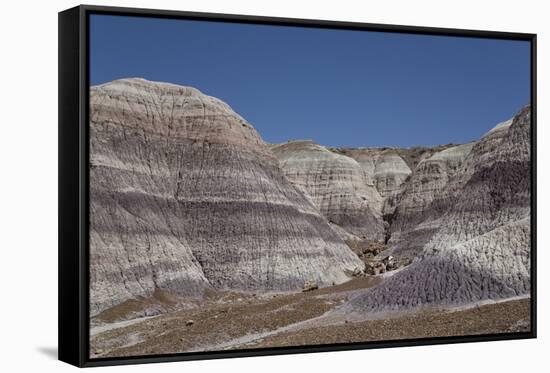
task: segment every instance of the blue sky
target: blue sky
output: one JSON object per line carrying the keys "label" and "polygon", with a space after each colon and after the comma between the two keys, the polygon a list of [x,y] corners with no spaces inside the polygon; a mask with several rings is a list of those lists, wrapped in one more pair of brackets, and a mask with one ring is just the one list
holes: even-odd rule
{"label": "blue sky", "polygon": [[464,143],[478,138],[497,123],[511,117],[530,100],[530,47],[529,42],[371,32],[289,27],[98,15],[92,15],[90,22],[90,78],[93,85],[125,77],[136,77],[191,86],[225,101],[256,128],[266,141],[274,143],[295,139],[312,139],[321,144],[333,146],[404,146]]}

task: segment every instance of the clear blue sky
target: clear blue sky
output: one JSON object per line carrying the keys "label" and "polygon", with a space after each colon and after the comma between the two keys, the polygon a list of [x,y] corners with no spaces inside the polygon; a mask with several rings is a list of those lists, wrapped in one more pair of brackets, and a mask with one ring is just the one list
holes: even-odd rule
{"label": "clear blue sky", "polygon": [[266,141],[274,143],[295,139],[312,139],[324,145],[357,147],[362,146],[402,146],[462,143],[478,138],[497,123],[509,118],[530,101],[530,47],[528,42],[319,29],[131,17],[92,15],[90,23],[90,78],[93,85],[125,77],[136,77],[191,86],[225,101],[255,127]]}

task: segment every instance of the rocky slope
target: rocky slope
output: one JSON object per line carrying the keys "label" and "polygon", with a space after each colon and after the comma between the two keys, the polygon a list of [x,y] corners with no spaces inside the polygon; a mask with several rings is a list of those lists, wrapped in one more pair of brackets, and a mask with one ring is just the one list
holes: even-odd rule
{"label": "rocky slope", "polygon": [[383,203],[382,214],[387,219],[391,218],[399,201],[404,188],[413,172],[421,161],[428,158],[437,152],[441,151],[453,145],[451,144],[430,147],[416,146],[408,148],[331,148],[332,151],[348,156],[356,160],[362,167],[366,174],[367,182],[375,186],[383,198]]}
{"label": "rocky slope", "polygon": [[253,127],[221,101],[205,95],[193,88],[136,79],[126,79],[92,87],[90,94],[90,310],[92,315],[128,299],[150,295],[158,288],[178,294],[199,294],[205,288],[252,290],[298,290],[308,280],[316,281],[320,286],[345,281],[345,270],[351,270],[361,263],[331,228],[312,202],[286,179],[276,160]]}
{"label": "rocky slope", "polygon": [[448,198],[443,192],[449,181],[453,178],[474,145],[474,142],[456,146],[438,152],[426,159],[420,161],[400,194],[397,207],[392,217],[391,226],[388,233],[389,240],[388,244],[391,248],[392,254],[407,257],[412,259],[423,249],[424,245],[438,228],[434,221],[440,214],[444,212],[448,204]]}
{"label": "rocky slope", "polygon": [[294,141],[274,146],[270,149],[278,159],[280,166],[289,180],[308,195],[326,218],[333,224],[342,229],[336,228],[345,239],[347,235],[360,239],[377,240],[383,240],[385,232],[385,223],[381,217],[382,199],[376,189],[371,184],[367,174],[357,161],[349,157],[331,152],[326,148],[311,141]]}
{"label": "rocky slope", "polygon": [[399,153],[399,149],[393,148],[369,148],[345,149],[333,149],[336,151],[354,159],[359,163],[365,172],[367,183],[374,185],[377,190],[383,199],[382,209],[381,212],[383,216],[393,213],[402,184],[405,182],[411,173],[411,169]]}
{"label": "rocky slope", "polygon": [[478,141],[466,144],[407,148],[328,148],[310,141],[295,141],[268,147],[253,127],[224,103],[193,88],[136,79],[125,79],[90,88],[90,278],[92,315],[130,299],[152,296],[160,290],[179,295],[200,295],[205,288],[256,291],[300,290],[305,283],[320,287],[348,280],[347,274],[365,265],[343,241],[345,239],[356,252],[371,248],[372,241],[386,242],[388,249],[380,243],[380,259],[390,254],[412,263],[372,289],[365,290],[343,307],[346,312],[409,308],[429,304],[466,303],[528,294],[530,281],[530,107],[525,108],[511,120],[499,124]]}
{"label": "rocky slope", "polygon": [[[455,304],[470,303],[487,299],[499,299],[529,294],[530,287],[530,107],[522,109],[511,121],[496,127],[468,149],[464,146],[436,154],[436,159],[419,166],[418,179],[426,178],[427,186],[418,196],[418,204],[413,204],[415,196],[413,192],[419,185],[417,180],[407,189],[411,192],[404,197],[403,219],[428,216],[422,224],[430,230],[424,240],[422,254],[414,263],[397,273],[379,286],[363,293],[343,307],[343,311],[360,312],[388,309],[403,309],[429,304]],[[447,183],[441,188],[444,179]]]}
{"label": "rocky slope", "polygon": [[[271,145],[271,150],[278,159],[285,174],[292,183],[309,195],[342,238],[350,242],[371,241],[386,241],[390,236],[389,224],[385,220],[392,220],[396,208],[418,165],[435,154],[452,146],[451,144],[432,147],[388,148],[328,148],[309,141],[292,141],[282,144]],[[454,153],[449,152],[441,154],[441,158],[447,154],[452,158]],[[450,160],[452,169],[458,167]]]}

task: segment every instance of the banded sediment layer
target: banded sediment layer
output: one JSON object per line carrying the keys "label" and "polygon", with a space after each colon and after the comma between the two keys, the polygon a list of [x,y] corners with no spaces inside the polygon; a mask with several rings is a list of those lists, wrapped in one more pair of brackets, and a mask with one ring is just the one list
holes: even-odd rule
{"label": "banded sediment layer", "polygon": [[271,150],[278,159],[280,166],[288,180],[305,192],[328,220],[342,229],[344,238],[348,235],[357,239],[380,241],[384,240],[385,226],[381,213],[383,200],[376,189],[369,181],[368,176],[357,161],[349,157],[333,152],[322,146],[311,141],[292,141],[287,143],[273,146]]}
{"label": "banded sediment layer", "polygon": [[[369,311],[389,309],[400,310],[430,304],[466,304],[489,299],[495,300],[527,295],[530,291],[530,136],[531,114],[530,107],[525,107],[512,120],[498,126],[474,144],[464,145],[460,148],[451,148],[430,158],[432,165],[420,163],[418,175],[414,180],[424,178],[428,181],[424,190],[415,199],[414,192],[419,185],[417,181],[410,185],[402,201],[403,209],[398,205],[397,214],[403,214],[403,219],[421,219],[420,225],[425,225],[422,249],[413,263],[371,290],[366,291],[345,305],[341,311],[362,313]],[[400,234],[410,238],[412,232],[405,230]]]}
{"label": "banded sediment layer", "polygon": [[138,79],[123,79],[90,88],[90,310],[92,315],[128,299],[151,295],[157,288],[183,295],[198,295],[205,288],[263,291],[300,290],[305,281],[316,281],[320,286],[347,281],[346,273],[362,263],[330,227],[315,205],[285,177],[273,155],[256,130],[226,104],[193,88]]}
{"label": "banded sediment layer", "polygon": [[477,141],[465,144],[406,148],[328,148],[309,140],[267,146],[254,128],[225,103],[189,87],[136,79],[123,79],[90,88],[90,308],[92,315],[130,299],[150,296],[160,290],[183,296],[199,296],[207,289],[260,292],[301,290],[306,282],[322,287],[344,282],[364,264],[343,240],[385,243],[387,248],[379,254],[414,260],[375,287],[361,291],[339,311],[360,312],[388,309],[408,309],[429,304],[460,304],[529,294],[530,272],[530,107],[523,108],[513,119],[500,124]]}

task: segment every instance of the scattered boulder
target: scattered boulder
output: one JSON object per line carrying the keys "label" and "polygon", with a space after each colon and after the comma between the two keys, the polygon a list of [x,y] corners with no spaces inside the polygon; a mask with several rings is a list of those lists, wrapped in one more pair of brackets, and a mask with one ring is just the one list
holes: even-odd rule
{"label": "scattered boulder", "polygon": [[196,321],[189,319],[191,320],[187,320],[185,324],[187,326],[192,326],[195,322]]}
{"label": "scattered boulder", "polygon": [[530,329],[530,321],[527,319],[520,319],[507,329],[511,332],[528,332]]}
{"label": "scattered boulder", "polygon": [[378,275],[386,272],[386,265],[381,261],[373,261],[371,262],[367,262],[365,266],[365,273],[369,274],[370,275]]}
{"label": "scattered boulder", "polygon": [[314,281],[306,281],[304,284],[302,291],[303,292],[308,292],[316,290],[319,288],[318,284]]}
{"label": "scattered boulder", "polygon": [[378,275],[387,272],[393,271],[398,269],[409,265],[413,261],[408,258],[397,258],[390,255],[385,257],[380,260],[374,260],[366,261],[365,266],[364,273],[367,275]]}
{"label": "scattered boulder", "polygon": [[399,264],[395,257],[394,257],[390,255],[382,259],[382,263],[384,264],[386,271],[389,271],[397,269],[399,266]]}
{"label": "scattered boulder", "polygon": [[379,254],[386,249],[386,245],[379,241],[365,240],[346,240],[345,242],[359,258],[365,261],[365,259],[375,257]]}
{"label": "scattered boulder", "polygon": [[409,258],[400,258],[399,263],[399,267],[403,267],[407,266],[411,264],[413,260]]}

